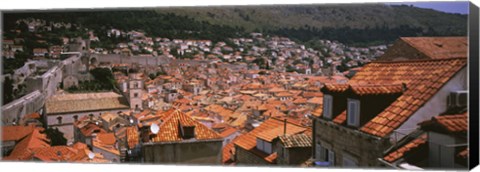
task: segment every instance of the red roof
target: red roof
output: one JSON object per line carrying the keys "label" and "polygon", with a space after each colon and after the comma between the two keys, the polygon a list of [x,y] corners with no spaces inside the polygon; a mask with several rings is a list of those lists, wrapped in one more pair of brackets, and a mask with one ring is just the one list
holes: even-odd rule
{"label": "red roof", "polygon": [[227,129],[226,129],[220,133],[220,136],[223,138],[227,137],[233,134],[238,131],[238,130],[232,127],[231,127]]}
{"label": "red roof", "polygon": [[29,126],[2,126],[1,132],[2,134],[2,142],[9,141],[18,141],[23,138],[32,133],[35,128],[34,124]]}
{"label": "red roof", "polygon": [[457,133],[461,132],[466,133],[468,130],[468,116],[466,112],[462,114],[444,115],[432,117],[432,119],[421,123],[422,127],[427,128],[432,125],[439,126],[445,131],[449,132],[450,133]]}
{"label": "red roof", "polygon": [[443,59],[450,58],[467,57],[468,42],[467,37],[402,37],[400,39],[412,46],[432,59]]}
{"label": "red roof", "polygon": [[127,127],[126,131],[128,146],[131,150],[132,149],[138,144],[139,144],[139,140],[138,129],[134,126],[130,127]]}
{"label": "red roof", "polygon": [[405,153],[426,143],[427,141],[427,134],[422,134],[422,135],[406,144],[398,149],[390,153],[386,156],[383,158],[388,162],[393,162],[404,156]]}
{"label": "red roof", "polygon": [[[284,122],[283,120],[273,117],[265,121],[260,125],[251,131],[242,135],[241,135],[232,142],[237,146],[256,155],[270,163],[273,163],[276,157],[276,155],[271,154],[267,154],[257,149],[256,148],[256,140],[258,136],[268,141],[272,141],[272,139],[283,134],[284,132],[283,128]],[[304,127],[297,124],[292,123],[288,118],[287,120],[287,133],[289,134],[304,133],[311,134],[311,128]]]}
{"label": "red roof", "polygon": [[116,140],[114,133],[98,133],[96,137],[96,139],[104,144],[108,145],[112,145],[115,144]]}
{"label": "red roof", "polygon": [[459,71],[466,66],[467,59],[463,58],[453,58],[455,59],[433,60],[407,61],[395,62],[374,62],[366,65],[351,79],[349,83],[366,84],[400,84],[405,83],[407,88],[400,97],[382,112],[375,117],[360,128],[361,131],[376,136],[383,137],[389,134],[403,123],[422,106],[439,91],[442,86],[446,83]]}
{"label": "red roof", "polygon": [[179,133],[180,133],[178,125],[180,124],[184,126],[195,126],[194,133],[195,131],[194,138],[197,140],[204,140],[221,139],[220,135],[199,122],[193,119],[193,118],[178,110],[173,110],[173,109],[166,112],[164,122],[160,124],[159,128],[159,132],[156,136],[151,139],[154,142],[167,142],[182,141],[183,139]]}
{"label": "red roof", "polygon": [[338,124],[342,124],[346,121],[347,115],[347,113],[345,109],[344,111],[334,118],[333,121],[334,122]]}
{"label": "red roof", "polygon": [[35,128],[28,136],[20,141],[15,147],[9,156],[4,158],[6,160],[28,160],[32,158],[33,154],[33,150],[36,148],[41,148],[50,147],[49,140],[46,135],[41,133],[45,129],[41,128]]}

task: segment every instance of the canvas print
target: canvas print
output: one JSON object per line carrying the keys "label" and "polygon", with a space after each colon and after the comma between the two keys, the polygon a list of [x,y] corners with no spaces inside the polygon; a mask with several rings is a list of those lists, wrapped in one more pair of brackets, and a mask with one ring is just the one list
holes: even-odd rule
{"label": "canvas print", "polygon": [[115,163],[238,166],[297,167],[308,168],[376,168],[418,170],[427,169],[467,170],[469,158],[468,129],[469,110],[468,103],[468,19],[470,2],[451,2],[275,5],[173,7],[125,8],[77,10],[52,10],[2,11],[2,56],[1,161],[17,162]]}

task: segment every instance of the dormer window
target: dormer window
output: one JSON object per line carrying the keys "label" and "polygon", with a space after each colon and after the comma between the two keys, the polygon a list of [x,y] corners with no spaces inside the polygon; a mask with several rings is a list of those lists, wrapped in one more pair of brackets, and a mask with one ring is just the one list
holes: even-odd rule
{"label": "dormer window", "polygon": [[348,99],[347,116],[347,124],[350,126],[358,127],[359,126],[360,114],[360,101],[356,99]]}
{"label": "dormer window", "polygon": [[332,107],[333,97],[331,95],[325,94],[323,98],[323,116],[328,119],[331,119],[332,117]]}

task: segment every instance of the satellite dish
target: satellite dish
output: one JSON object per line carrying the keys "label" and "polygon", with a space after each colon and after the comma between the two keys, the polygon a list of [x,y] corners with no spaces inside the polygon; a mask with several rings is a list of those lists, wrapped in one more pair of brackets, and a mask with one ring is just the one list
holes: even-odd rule
{"label": "satellite dish", "polygon": [[130,119],[130,123],[133,124],[134,123],[133,119]]}
{"label": "satellite dish", "polygon": [[152,124],[150,127],[150,129],[153,134],[157,134],[159,130],[159,126],[156,124]]}
{"label": "satellite dish", "polygon": [[95,156],[95,154],[93,152],[89,152],[88,155],[88,157],[91,161]]}

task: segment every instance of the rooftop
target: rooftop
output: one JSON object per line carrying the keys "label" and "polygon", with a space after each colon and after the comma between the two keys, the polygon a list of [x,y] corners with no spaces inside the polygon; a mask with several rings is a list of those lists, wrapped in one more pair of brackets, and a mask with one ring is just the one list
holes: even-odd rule
{"label": "rooftop", "polygon": [[45,104],[46,114],[59,114],[64,113],[83,112],[103,110],[118,109],[128,109],[129,106],[126,99],[122,95],[112,92],[104,92],[102,93],[91,93],[69,94],[55,95],[47,99]]}
{"label": "rooftop", "polygon": [[175,142],[185,140],[180,136],[179,123],[183,126],[194,126],[194,137],[191,139],[198,140],[207,140],[222,139],[220,135],[199,122],[194,120],[193,118],[178,110],[171,109],[166,111],[164,120],[159,126],[159,132],[150,140],[153,142]]}

